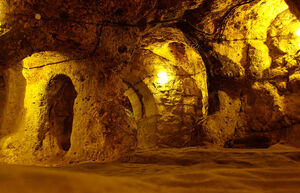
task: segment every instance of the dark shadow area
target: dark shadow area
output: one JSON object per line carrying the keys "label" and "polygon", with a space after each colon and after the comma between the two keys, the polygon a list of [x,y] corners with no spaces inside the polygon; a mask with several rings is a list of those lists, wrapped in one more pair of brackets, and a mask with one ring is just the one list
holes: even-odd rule
{"label": "dark shadow area", "polygon": [[140,147],[152,147],[156,145],[156,133],[155,135],[157,124],[157,120],[158,114],[156,105],[152,94],[147,85],[134,75],[131,75],[122,80],[126,88],[125,95],[129,100],[130,104],[132,108],[132,112],[137,123],[138,145]]}
{"label": "dark shadow area", "polygon": [[47,89],[48,93],[49,117],[50,127],[50,133],[56,138],[58,146],[64,151],[68,151],[71,145],[70,139],[72,131],[73,115],[73,109],[74,103],[77,93],[72,82],[70,78],[64,75],[56,75],[50,82]]}
{"label": "dark shadow area", "polygon": [[121,99],[120,104],[123,106],[126,113],[129,117],[133,117],[135,116],[134,113],[132,105],[128,97],[124,95]]}
{"label": "dark shadow area", "polygon": [[[4,114],[4,110],[6,101],[6,86],[5,79],[3,74],[0,74],[0,130],[1,130],[2,130],[2,126]],[[0,138],[2,133],[1,131],[0,131]]]}

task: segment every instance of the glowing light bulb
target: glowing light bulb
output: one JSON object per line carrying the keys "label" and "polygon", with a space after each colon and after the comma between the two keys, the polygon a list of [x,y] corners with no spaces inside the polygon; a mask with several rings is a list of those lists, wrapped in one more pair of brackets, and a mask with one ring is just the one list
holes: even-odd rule
{"label": "glowing light bulb", "polygon": [[37,13],[35,15],[35,19],[38,20],[42,19],[41,18],[41,15]]}
{"label": "glowing light bulb", "polygon": [[300,28],[296,31],[296,35],[299,36],[300,36]]}
{"label": "glowing light bulb", "polygon": [[161,73],[160,71],[157,75],[159,78],[157,82],[160,84],[164,84],[168,82],[169,79],[167,73],[163,71]]}

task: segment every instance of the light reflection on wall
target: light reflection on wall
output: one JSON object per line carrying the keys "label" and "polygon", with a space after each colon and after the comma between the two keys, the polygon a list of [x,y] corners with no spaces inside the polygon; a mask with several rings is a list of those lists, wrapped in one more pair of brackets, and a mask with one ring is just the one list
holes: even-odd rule
{"label": "light reflection on wall", "polygon": [[296,31],[296,35],[299,36],[300,36],[300,28]]}
{"label": "light reflection on wall", "polygon": [[[300,28],[298,28],[297,32],[296,30],[296,35],[300,37]],[[298,40],[298,45],[300,48],[300,40]]]}
{"label": "light reflection on wall", "polygon": [[4,25],[4,20],[6,8],[6,1],[0,1],[0,27],[3,23]]}
{"label": "light reflection on wall", "polygon": [[164,84],[168,82],[169,80],[168,74],[166,72],[162,71],[157,74],[158,78],[157,82],[160,84]]}

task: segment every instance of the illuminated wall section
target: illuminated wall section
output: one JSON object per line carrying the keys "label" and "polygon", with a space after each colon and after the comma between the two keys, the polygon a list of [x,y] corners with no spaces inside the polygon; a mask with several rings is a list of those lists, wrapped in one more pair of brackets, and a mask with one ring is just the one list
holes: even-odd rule
{"label": "illuminated wall section", "polygon": [[[13,74],[9,80],[10,89],[19,84],[18,81],[22,76],[24,81],[23,93],[15,89],[10,90],[8,99],[15,99],[15,101],[10,100],[11,105],[7,108],[6,115],[9,119],[6,120],[9,129],[17,129],[2,140],[2,145],[1,150],[7,162],[24,164],[54,162],[52,163],[70,162],[67,160],[113,160],[118,158],[120,154],[136,147],[136,126],[132,125],[132,117],[127,116],[125,110],[118,102],[118,98],[121,94],[118,89],[114,90],[110,89],[120,83],[117,88],[121,88],[121,80],[113,77],[104,84],[101,74],[103,70],[98,62],[88,60],[57,63],[55,62],[67,60],[68,56],[55,52],[40,52],[26,58],[22,61],[23,67],[16,78],[17,73]],[[17,118],[23,119],[17,127],[13,126],[19,122]],[[21,104],[22,109],[14,108]],[[52,65],[44,65],[48,63],[56,63]],[[113,143],[114,139],[120,143]]]}
{"label": "illuminated wall section", "polygon": [[[156,116],[156,124],[157,126],[155,134],[156,144],[159,146],[171,146],[180,147],[185,146],[191,143],[191,138],[195,122],[200,119],[206,116],[208,99],[206,71],[204,64],[200,55],[191,47],[183,41],[183,33],[169,28],[165,28],[155,34],[149,35],[149,39],[152,36],[164,38],[163,34],[175,33],[173,37],[169,37],[173,40],[152,42],[139,51],[133,66],[136,77],[140,77],[153,95],[158,112]],[[135,68],[138,63],[140,65]]]}
{"label": "illuminated wall section", "polygon": [[6,24],[5,19],[6,19],[6,15],[5,14],[8,9],[6,2],[7,1],[1,0],[0,3],[0,35],[6,32],[7,31],[6,27],[8,27],[3,25]]}

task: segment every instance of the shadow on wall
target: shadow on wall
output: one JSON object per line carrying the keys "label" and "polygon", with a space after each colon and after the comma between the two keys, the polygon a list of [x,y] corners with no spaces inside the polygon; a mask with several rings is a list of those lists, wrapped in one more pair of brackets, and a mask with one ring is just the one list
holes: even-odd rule
{"label": "shadow on wall", "polygon": [[51,142],[55,143],[61,150],[68,151],[71,145],[70,139],[72,131],[73,117],[73,109],[74,103],[77,93],[72,82],[70,78],[65,75],[60,74],[51,79],[46,89],[47,104],[48,114],[48,118],[49,127],[43,137],[44,140],[46,133],[49,137]]}
{"label": "shadow on wall", "polygon": [[289,6],[289,7],[293,14],[294,13],[298,18],[299,20],[300,18],[300,4],[296,2],[298,2],[298,0],[285,0],[285,1]]}

